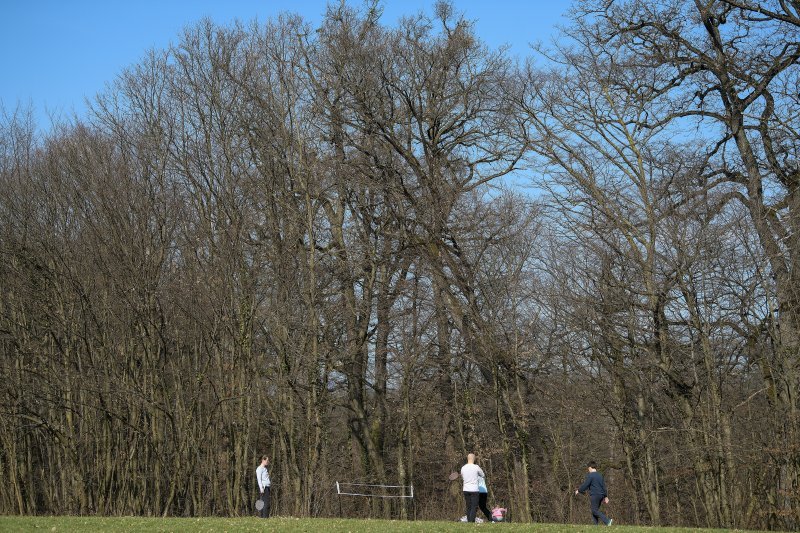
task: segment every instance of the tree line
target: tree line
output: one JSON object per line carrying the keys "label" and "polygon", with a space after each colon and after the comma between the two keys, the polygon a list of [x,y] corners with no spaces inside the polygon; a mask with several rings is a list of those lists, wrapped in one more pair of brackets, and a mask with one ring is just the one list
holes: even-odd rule
{"label": "tree line", "polygon": [[[584,522],[586,504],[570,496],[590,458],[598,461],[609,485],[614,521],[639,524],[794,529],[800,524],[800,98],[800,4],[786,0],[579,0],[558,40],[520,60],[484,44],[469,19],[446,1],[387,26],[378,3],[332,5],[318,26],[288,14],[267,22],[221,26],[207,20],[185,30],[176,46],[156,51],[122,73],[93,103],[88,117],[55,124],[43,135],[26,109],[3,113],[0,129],[0,512],[8,514],[250,515],[258,457],[271,456],[274,513],[301,516],[383,516],[451,519],[462,515],[460,484],[446,480],[472,450],[487,473],[491,499],[509,507],[515,521]],[[336,498],[335,481],[414,485],[415,501]]]}

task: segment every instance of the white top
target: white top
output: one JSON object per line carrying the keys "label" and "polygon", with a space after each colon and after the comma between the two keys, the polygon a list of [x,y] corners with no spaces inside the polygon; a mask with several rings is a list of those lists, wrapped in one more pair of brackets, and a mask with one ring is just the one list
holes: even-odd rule
{"label": "white top", "polygon": [[256,470],[256,475],[260,491],[263,492],[266,487],[270,487],[270,483],[271,484],[268,471],[266,467],[259,465]]}
{"label": "white top", "polygon": [[461,469],[461,475],[463,479],[463,492],[479,492],[479,478],[485,477],[485,475],[481,468],[478,465],[466,463]]}

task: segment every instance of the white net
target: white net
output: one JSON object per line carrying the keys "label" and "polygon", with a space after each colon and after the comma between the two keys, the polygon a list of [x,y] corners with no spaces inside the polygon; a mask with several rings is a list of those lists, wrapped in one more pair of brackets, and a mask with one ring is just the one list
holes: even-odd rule
{"label": "white net", "polygon": [[405,498],[414,499],[414,494],[413,485],[389,485],[358,483],[344,482],[336,481],[337,496],[351,496],[377,498]]}

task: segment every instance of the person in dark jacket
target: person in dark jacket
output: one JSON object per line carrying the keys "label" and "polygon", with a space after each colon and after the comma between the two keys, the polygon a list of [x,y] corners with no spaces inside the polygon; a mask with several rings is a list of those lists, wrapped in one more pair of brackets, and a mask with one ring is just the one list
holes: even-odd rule
{"label": "person in dark jacket", "polygon": [[608,526],[612,524],[613,520],[607,518],[605,514],[600,509],[601,503],[608,503],[607,491],[603,476],[597,470],[597,465],[594,461],[590,461],[587,466],[588,473],[585,480],[581,486],[574,491],[576,495],[588,492],[590,499],[590,505],[592,517],[594,525],[598,525],[599,521]]}

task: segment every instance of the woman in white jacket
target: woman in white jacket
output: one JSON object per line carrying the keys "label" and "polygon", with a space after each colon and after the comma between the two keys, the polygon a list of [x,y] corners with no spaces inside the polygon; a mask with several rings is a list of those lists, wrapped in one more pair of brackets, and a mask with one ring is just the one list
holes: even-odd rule
{"label": "woman in white jacket", "polygon": [[270,489],[271,483],[267,467],[269,464],[269,458],[264,454],[261,458],[261,463],[256,470],[256,476],[260,492],[259,501],[262,503],[256,507],[259,508],[259,516],[262,518],[269,518],[270,496]]}

